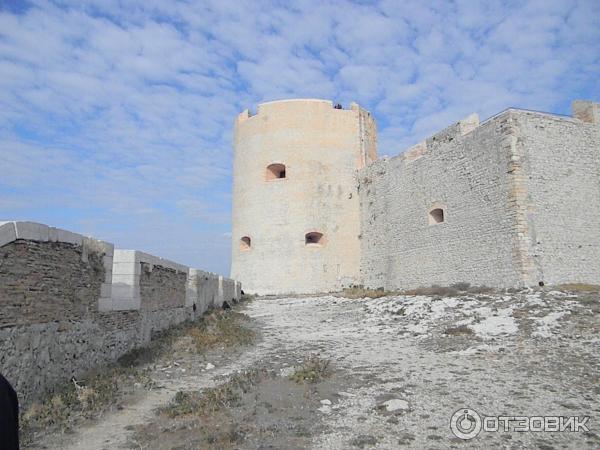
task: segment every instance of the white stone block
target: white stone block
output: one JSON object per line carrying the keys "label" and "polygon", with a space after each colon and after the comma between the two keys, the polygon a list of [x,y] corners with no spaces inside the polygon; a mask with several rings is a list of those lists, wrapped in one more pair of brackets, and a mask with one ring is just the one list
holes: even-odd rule
{"label": "white stone block", "polygon": [[116,285],[139,286],[139,282],[140,274],[134,274],[112,273],[112,285]]}
{"label": "white stone block", "polygon": [[17,239],[23,239],[27,240],[40,241],[44,242],[49,240],[49,227],[46,225],[33,222],[15,222]]}
{"label": "white stone block", "polygon": [[113,266],[112,273],[113,271],[113,276],[119,274],[134,274],[139,275],[141,272],[141,264],[132,262],[120,262],[114,261]]}
{"label": "white stone block", "polygon": [[49,227],[49,240],[55,242],[61,242],[68,243],[80,246],[83,244],[83,237],[82,235],[65,230],[53,227]]}
{"label": "white stone block", "polygon": [[139,253],[134,250],[129,250],[115,249],[113,256],[113,263],[134,263],[136,260],[136,253]]}
{"label": "white stone block", "polygon": [[3,246],[17,239],[16,231],[14,222],[2,222],[0,225],[0,246]]}

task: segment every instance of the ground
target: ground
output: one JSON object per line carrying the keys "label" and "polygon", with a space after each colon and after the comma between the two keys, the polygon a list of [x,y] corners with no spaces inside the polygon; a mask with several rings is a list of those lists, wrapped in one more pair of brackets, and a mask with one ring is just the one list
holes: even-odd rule
{"label": "ground", "polygon": [[[112,410],[66,434],[40,435],[33,448],[166,448],[340,449],[363,448],[428,448],[561,449],[600,448],[600,319],[600,301],[597,293],[570,294],[549,289],[513,293],[410,296],[352,299],[330,296],[295,298],[258,298],[236,309],[250,318],[243,324],[258,333],[253,346],[214,349],[200,354],[188,350],[181,342],[175,342],[173,351],[148,366],[152,383],[130,396],[120,408]],[[589,416],[586,432],[544,432],[482,431],[470,441],[454,437],[449,424],[454,412],[468,407],[483,416]]]}

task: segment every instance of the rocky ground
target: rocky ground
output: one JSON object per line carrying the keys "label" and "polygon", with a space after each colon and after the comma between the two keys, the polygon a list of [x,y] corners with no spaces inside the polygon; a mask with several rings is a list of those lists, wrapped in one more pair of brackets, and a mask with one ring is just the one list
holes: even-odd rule
{"label": "rocky ground", "polygon": [[[73,434],[46,436],[35,446],[50,448],[243,448],[277,449],[420,448],[440,449],[453,448],[559,449],[600,448],[600,296],[596,293],[571,294],[548,289],[501,294],[477,294],[410,296],[352,299],[329,296],[297,298],[262,298],[243,305],[239,311],[251,317],[247,324],[260,335],[255,345],[242,349],[218,349],[203,355],[179,350],[154,363],[150,372],[153,388],[131,398],[125,405],[76,430]],[[450,430],[450,419],[457,410],[469,408],[484,416],[589,416],[588,432],[482,431],[471,440],[460,440]]]}

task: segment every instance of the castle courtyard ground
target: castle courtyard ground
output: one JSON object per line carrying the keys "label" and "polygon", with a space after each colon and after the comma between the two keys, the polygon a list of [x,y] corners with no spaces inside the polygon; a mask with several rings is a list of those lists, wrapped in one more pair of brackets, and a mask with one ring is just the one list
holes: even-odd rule
{"label": "castle courtyard ground", "polygon": [[[233,448],[273,449],[426,448],[563,449],[600,448],[600,301],[597,293],[572,294],[549,290],[512,293],[382,297],[377,299],[348,299],[336,297],[258,298],[235,308],[249,317],[245,324],[257,333],[256,343],[248,347],[219,350],[198,354],[177,348],[149,365],[152,388],[142,388],[119,406],[65,434],[55,433],[38,438],[32,448]],[[582,422],[590,431],[568,432],[514,431],[514,421],[506,432],[497,416],[590,416]],[[449,426],[454,413],[467,407],[486,417],[488,430],[499,423],[499,431],[482,431],[470,441],[455,438]],[[534,429],[540,424],[527,421]]]}

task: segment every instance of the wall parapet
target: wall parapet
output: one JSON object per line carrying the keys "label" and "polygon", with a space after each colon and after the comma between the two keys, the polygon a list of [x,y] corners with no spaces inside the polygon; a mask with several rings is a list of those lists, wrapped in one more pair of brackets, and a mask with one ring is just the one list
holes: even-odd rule
{"label": "wall parapet", "polygon": [[114,244],[99,240],[66,230],[39,223],[27,221],[4,221],[0,223],[0,247],[3,247],[11,243],[19,240],[41,242],[50,242],[68,244],[72,245],[81,249],[81,255],[82,261],[87,261],[89,253],[97,253],[101,257],[104,270],[104,277],[100,289],[100,295],[97,301],[100,303],[110,299],[112,288],[112,271],[114,248]]}
{"label": "wall parapet", "polygon": [[208,309],[221,307],[223,300],[239,300],[241,288],[235,281],[202,271],[162,258],[133,250],[115,250],[113,244],[34,222],[0,222],[0,371],[16,389],[22,404],[26,405],[71,377],[79,378],[93,368],[113,361],[134,348],[147,345],[154,333],[199,316]]}

